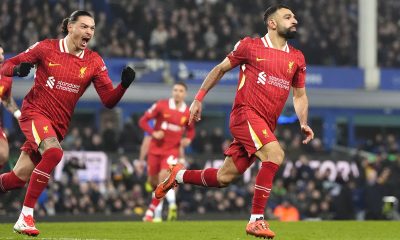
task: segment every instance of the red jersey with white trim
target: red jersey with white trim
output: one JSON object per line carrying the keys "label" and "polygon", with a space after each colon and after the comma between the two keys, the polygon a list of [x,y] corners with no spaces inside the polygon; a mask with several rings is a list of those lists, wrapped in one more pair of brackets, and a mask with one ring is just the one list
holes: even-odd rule
{"label": "red jersey with white trim", "polygon": [[72,115],[76,104],[78,100],[92,82],[104,105],[111,108],[120,100],[126,90],[120,85],[114,89],[111,80],[108,75],[107,69],[102,59],[96,52],[86,49],[75,55],[69,53],[66,42],[66,38],[63,39],[49,39],[36,43],[24,52],[4,62],[0,72],[8,76],[12,76],[14,67],[22,62],[29,62],[35,64],[37,69],[34,80],[34,85],[24,99],[22,106],[22,119],[32,113],[39,113],[52,121],[54,129],[62,136],[65,136]]}
{"label": "red jersey with white trim", "polygon": [[[160,140],[152,138],[149,148],[149,153],[160,155],[165,155],[175,153],[177,156],[179,152],[180,142],[186,130],[186,137],[192,140],[195,135],[195,131],[194,124],[188,125],[189,115],[189,109],[185,103],[182,104],[178,110],[176,106],[175,102],[172,98],[168,99],[160,100],[153,104],[144,114],[139,121],[140,127],[151,135],[155,131],[161,130],[164,131],[164,137]],[[152,129],[148,122],[152,119],[155,119],[155,123]]]}
{"label": "red jersey with white trim", "polygon": [[272,44],[267,34],[261,38],[251,38],[247,37],[239,41],[235,46],[234,50],[227,56],[231,62],[232,68],[240,65],[240,69],[238,86],[232,112],[244,110],[252,110],[267,122],[272,131],[274,131],[279,116],[289,95],[290,87],[305,88],[305,76],[306,66],[305,59],[302,52],[287,44],[282,50],[272,48]]}

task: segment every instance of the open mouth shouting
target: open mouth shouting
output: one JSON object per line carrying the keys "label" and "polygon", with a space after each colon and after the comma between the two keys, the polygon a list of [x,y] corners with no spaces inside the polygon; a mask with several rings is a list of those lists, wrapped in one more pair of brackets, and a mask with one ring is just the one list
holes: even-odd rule
{"label": "open mouth shouting", "polygon": [[90,42],[91,37],[82,37],[81,41],[80,42],[80,47],[81,49],[85,49],[87,47],[89,40]]}

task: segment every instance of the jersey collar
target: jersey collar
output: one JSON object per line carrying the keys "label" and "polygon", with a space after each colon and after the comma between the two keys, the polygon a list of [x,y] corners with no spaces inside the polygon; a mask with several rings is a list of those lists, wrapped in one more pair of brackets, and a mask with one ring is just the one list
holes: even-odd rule
{"label": "jersey collar", "polygon": [[[272,44],[271,40],[268,34],[268,33],[263,37],[261,39],[263,43],[266,48],[274,48]],[[289,53],[289,48],[287,43],[286,41],[285,47],[284,45],[283,49],[279,49],[282,51]]]}
{"label": "jersey collar", "polygon": [[169,101],[169,108],[175,110],[179,110],[177,111],[183,112],[185,111],[187,106],[185,102],[182,103],[179,109],[176,108],[176,106],[175,102],[173,98],[170,98]]}
{"label": "jersey collar", "polygon": [[[69,53],[69,48],[68,50],[66,39],[67,37],[64,38],[59,40],[59,47],[61,52],[65,53]],[[83,59],[83,57],[85,52],[83,49],[82,51],[76,54],[76,56],[82,59]]]}

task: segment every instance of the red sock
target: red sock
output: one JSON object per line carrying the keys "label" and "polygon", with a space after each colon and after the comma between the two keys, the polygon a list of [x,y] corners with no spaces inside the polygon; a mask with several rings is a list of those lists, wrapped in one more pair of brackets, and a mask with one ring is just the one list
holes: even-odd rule
{"label": "red sock", "polygon": [[149,207],[150,212],[151,210],[153,213],[161,201],[161,199],[156,199],[158,198],[153,197]]}
{"label": "red sock", "polygon": [[209,187],[219,187],[219,184],[217,180],[217,175],[218,169],[214,168],[206,168],[208,169],[200,170],[185,170],[184,174],[183,175],[183,182],[186,183],[202,186]]}
{"label": "red sock", "polygon": [[259,171],[256,177],[256,183],[255,183],[253,199],[251,214],[264,214],[265,209],[272,187],[274,177],[276,173],[280,166],[272,162],[263,162]]}
{"label": "red sock", "polygon": [[11,172],[4,173],[0,175],[0,192],[6,192],[9,190],[25,187],[26,182],[22,180],[17,176],[15,174],[13,171],[9,171]]}
{"label": "red sock", "polygon": [[51,148],[42,153],[42,158],[39,164],[35,168],[32,173],[23,205],[27,207],[34,208],[38,198],[42,192],[47,186],[51,173],[60,161],[62,157],[63,153],[62,149],[56,148]]}

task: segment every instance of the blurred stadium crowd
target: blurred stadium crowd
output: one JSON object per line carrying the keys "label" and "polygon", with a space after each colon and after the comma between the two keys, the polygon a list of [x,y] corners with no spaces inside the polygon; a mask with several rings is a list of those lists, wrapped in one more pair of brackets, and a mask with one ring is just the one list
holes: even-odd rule
{"label": "blurred stadium crowd", "polygon": [[[262,21],[263,12],[268,5],[278,1],[269,1],[255,0],[250,4],[245,0],[222,1],[216,0],[209,1],[175,0],[161,1],[157,0],[103,1],[85,1],[84,8],[95,13],[96,23],[96,35],[90,46],[106,57],[162,58],[173,59],[220,60],[230,52],[237,41],[247,35],[259,36],[265,33],[265,26]],[[300,23],[299,38],[293,43],[303,51],[309,64],[326,65],[338,65],[357,66],[358,0],[318,1],[308,1],[294,0],[289,3],[294,10]],[[15,0],[4,0],[0,6],[0,37],[8,52],[20,52],[41,39],[61,37],[58,30],[63,17],[79,7],[78,1],[69,1],[33,0],[29,1]],[[399,2],[395,0],[379,1],[379,28],[378,32],[379,46],[379,65],[385,67],[400,66],[400,45],[396,38],[400,27],[399,18]]]}

